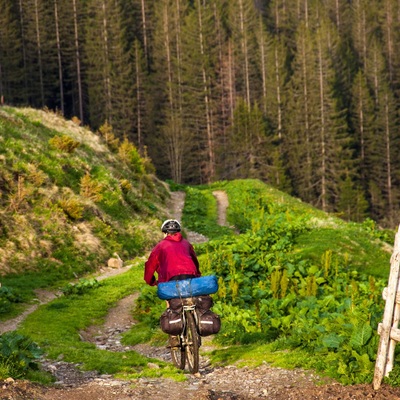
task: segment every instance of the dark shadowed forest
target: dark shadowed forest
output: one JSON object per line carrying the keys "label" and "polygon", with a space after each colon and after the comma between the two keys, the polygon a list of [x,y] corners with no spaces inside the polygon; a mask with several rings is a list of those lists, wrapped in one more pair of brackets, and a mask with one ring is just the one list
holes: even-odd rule
{"label": "dark shadowed forest", "polygon": [[400,198],[399,106],[400,72],[400,2],[395,0],[92,0],[0,0],[0,102],[10,105],[52,109],[98,131],[111,144],[128,139],[134,143],[141,154],[150,156],[160,178],[182,183],[197,184],[240,178],[258,178],[328,212],[333,212],[347,220],[361,221],[368,217],[387,227],[393,227],[398,223]]}

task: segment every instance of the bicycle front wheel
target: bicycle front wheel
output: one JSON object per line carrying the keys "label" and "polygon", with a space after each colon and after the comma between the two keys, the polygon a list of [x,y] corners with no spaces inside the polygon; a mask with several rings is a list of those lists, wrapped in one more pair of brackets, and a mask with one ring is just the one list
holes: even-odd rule
{"label": "bicycle front wheel", "polygon": [[171,347],[171,358],[174,365],[178,368],[183,370],[185,367],[185,356],[186,358],[185,350],[182,346],[182,342],[179,347]]}
{"label": "bicycle front wheel", "polygon": [[199,340],[196,328],[196,325],[193,313],[187,311],[186,316],[186,336],[187,342],[185,348],[186,358],[189,371],[193,374],[197,373],[199,369]]}

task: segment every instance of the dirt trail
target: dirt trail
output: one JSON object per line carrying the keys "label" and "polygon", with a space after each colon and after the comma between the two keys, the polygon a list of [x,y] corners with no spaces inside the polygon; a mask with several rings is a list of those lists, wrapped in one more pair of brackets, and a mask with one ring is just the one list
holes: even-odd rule
{"label": "dirt trail", "polygon": [[0,334],[11,331],[16,330],[18,326],[26,317],[37,309],[41,304],[45,304],[57,297],[57,293],[50,292],[43,290],[39,289],[35,291],[37,297],[34,301],[37,303],[28,307],[25,311],[15,318],[2,322],[0,326]]}
{"label": "dirt trail", "polygon": [[[62,361],[49,361],[44,363],[44,367],[53,373],[59,381],[55,387],[47,388],[22,381],[0,382],[1,394],[0,400],[130,400],[243,400],[258,399],[281,400],[330,400],[371,399],[384,400],[400,399],[400,389],[382,385],[379,391],[374,391],[371,385],[355,385],[345,387],[332,381],[323,385],[315,385],[322,380],[308,371],[271,368],[267,363],[255,368],[239,368],[235,366],[221,367],[211,367],[206,357],[202,356],[199,376],[187,375],[187,382],[178,382],[161,378],[141,378],[130,381],[122,381],[107,375],[100,375],[94,371],[81,372],[78,365],[69,364]],[[131,316],[131,310],[137,293],[121,300],[109,313],[103,326],[90,327],[80,333],[82,340],[90,341],[100,348],[110,351],[124,351],[132,349],[121,344],[121,334],[135,323]],[[170,361],[169,351],[164,347],[155,347],[143,344],[131,348],[149,357]],[[184,197],[183,192],[173,192],[170,205],[171,218],[181,219]],[[214,192],[218,202],[220,214],[225,213],[228,205],[226,193]],[[188,238],[195,244],[208,239],[194,232],[186,232]],[[105,271],[97,278],[102,279],[123,272],[127,267],[123,269]],[[53,295],[42,297],[45,293],[38,293],[38,302],[43,303],[51,300]],[[219,224],[226,224],[226,219],[220,215]],[[15,327],[24,317],[21,316],[13,322]],[[202,347],[204,352],[208,344],[207,339]],[[159,367],[149,362],[148,367],[155,368]]]}
{"label": "dirt trail", "polygon": [[[55,291],[54,292],[42,289],[35,290],[36,297],[34,300],[35,304],[31,305],[22,313],[16,317],[12,319],[1,322],[0,329],[0,334],[11,331],[16,330],[21,322],[30,314],[34,312],[40,305],[46,304],[62,294],[61,292]],[[129,270],[133,265],[128,265],[121,268],[101,268],[99,275],[95,276],[98,281],[120,274]]]}
{"label": "dirt trail", "polygon": [[221,190],[217,190],[219,191],[214,191],[213,194],[217,201],[218,213],[218,224],[222,226],[227,226],[227,217],[226,212],[229,205],[228,197],[226,193],[227,192],[225,192]]}

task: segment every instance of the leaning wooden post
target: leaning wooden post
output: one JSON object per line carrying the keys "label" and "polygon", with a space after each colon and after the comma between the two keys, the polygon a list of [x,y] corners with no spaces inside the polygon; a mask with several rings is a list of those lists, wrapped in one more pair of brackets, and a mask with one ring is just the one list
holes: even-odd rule
{"label": "leaning wooden post", "polygon": [[[396,303],[396,297],[399,281],[400,251],[400,226],[395,236],[394,251],[391,257],[391,266],[387,290],[385,290],[386,294],[386,302],[384,311],[383,322],[379,324],[378,333],[380,334],[380,338],[375,369],[373,386],[376,391],[380,387],[383,377],[388,375],[393,366],[393,359],[395,347],[395,341],[389,337],[393,326],[393,322],[398,323],[400,308],[399,304]],[[396,316],[393,315],[395,310]]]}

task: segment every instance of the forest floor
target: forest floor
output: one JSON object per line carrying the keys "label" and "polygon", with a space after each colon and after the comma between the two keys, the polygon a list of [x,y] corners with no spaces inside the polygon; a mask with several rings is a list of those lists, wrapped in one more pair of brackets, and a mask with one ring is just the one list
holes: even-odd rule
{"label": "forest floor", "polygon": [[[201,356],[200,371],[195,375],[187,374],[187,381],[179,382],[163,378],[141,378],[129,381],[116,379],[109,375],[101,375],[94,371],[80,371],[79,366],[61,361],[47,360],[43,362],[42,367],[51,372],[58,381],[52,386],[43,386],[26,381],[9,379],[0,382],[0,400],[151,400],[244,400],[257,399],[280,400],[355,400],[368,399],[385,400],[400,399],[400,389],[383,384],[376,392],[371,385],[365,384],[345,386],[330,380],[325,380],[310,371],[297,370],[288,370],[277,368],[264,364],[256,368],[238,367],[234,365],[223,367],[212,367],[205,356]],[[82,340],[93,342],[100,348],[112,351],[134,350],[146,356],[170,362],[170,356],[166,347],[155,347],[144,344],[128,347],[121,345],[120,336],[135,323],[131,314],[132,304],[138,294],[134,294],[121,300],[109,313],[103,326],[90,327],[81,333]],[[174,192],[171,201],[170,213],[172,218],[180,219],[184,201],[184,193]],[[219,224],[226,224],[225,213],[228,203],[225,193],[219,191],[214,193],[219,205]],[[26,314],[2,325],[3,331],[15,330]],[[103,279],[125,271],[128,266],[117,270],[113,269],[104,270],[97,279]],[[205,237],[194,232],[186,232],[189,240],[193,243],[207,241]],[[38,297],[42,305],[54,298],[52,293],[39,292]],[[212,346],[210,340],[204,340],[202,349],[207,350]],[[157,364],[148,364],[157,369]]]}

